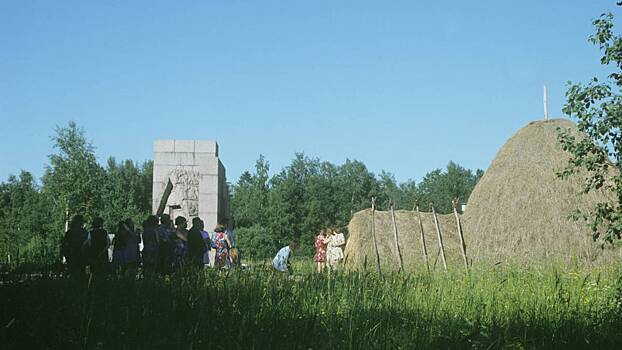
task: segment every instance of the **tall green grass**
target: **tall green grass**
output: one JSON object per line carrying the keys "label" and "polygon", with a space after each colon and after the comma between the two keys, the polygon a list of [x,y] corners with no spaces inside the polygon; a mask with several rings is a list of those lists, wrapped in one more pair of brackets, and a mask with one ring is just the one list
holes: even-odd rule
{"label": "tall green grass", "polygon": [[363,273],[312,274],[312,264],[294,263],[295,275],[279,274],[262,267],[222,274],[210,271],[150,279],[110,279],[99,281],[74,281],[66,279],[40,278],[4,284],[0,288],[0,343],[4,349],[42,348],[59,349],[163,349],[168,348],[191,349],[277,349],[326,349],[499,348],[619,348],[622,343],[622,284],[620,269],[614,268],[600,271],[570,270],[556,268],[490,267],[472,271],[469,276],[461,271],[379,276]]}

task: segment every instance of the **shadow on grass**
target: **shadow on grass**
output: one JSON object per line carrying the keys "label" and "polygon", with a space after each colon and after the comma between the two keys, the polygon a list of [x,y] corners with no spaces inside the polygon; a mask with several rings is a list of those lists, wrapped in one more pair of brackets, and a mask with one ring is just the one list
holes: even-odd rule
{"label": "shadow on grass", "polygon": [[[591,318],[569,314],[546,320],[541,317],[529,317],[522,313],[506,322],[490,320],[469,320],[457,313],[452,316],[428,310],[418,310],[372,299],[378,296],[362,289],[348,292],[353,302],[349,306],[347,298],[330,299],[330,287],[314,288],[315,282],[324,283],[326,279],[296,284],[282,281],[279,277],[255,275],[231,278],[211,274],[199,279],[161,278],[150,280],[106,280],[90,284],[63,279],[34,279],[0,286],[0,343],[3,349],[267,349],[290,348],[294,349],[377,348],[383,349],[414,348],[464,349],[473,348],[617,348],[622,341],[619,316],[607,315]],[[325,308],[315,299],[316,293],[326,293]]]}

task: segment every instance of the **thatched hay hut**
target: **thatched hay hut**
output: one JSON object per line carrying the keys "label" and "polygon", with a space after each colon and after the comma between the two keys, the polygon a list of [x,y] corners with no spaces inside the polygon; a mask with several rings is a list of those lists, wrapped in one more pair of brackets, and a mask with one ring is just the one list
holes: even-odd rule
{"label": "thatched hay hut", "polygon": [[569,154],[561,149],[557,128],[570,129],[575,135],[580,136],[575,124],[567,120],[555,120],[531,122],[521,129],[503,145],[470,196],[465,213],[465,239],[473,260],[503,261],[549,261],[560,260],[568,263],[574,260],[593,262],[611,255],[611,251],[603,251],[593,243],[590,231],[583,222],[576,222],[568,217],[579,209],[591,208],[595,203],[610,199],[613,194],[600,191],[580,194],[584,176],[575,175],[564,181],[555,175],[567,165]]}
{"label": "thatched hay hut", "polygon": [[[354,214],[348,226],[349,235],[345,250],[344,267],[349,270],[376,270],[376,258],[371,229],[371,209],[365,209]],[[421,231],[418,217],[415,211],[407,211],[399,210],[395,212],[398,231],[398,240],[406,271],[410,271],[416,268],[426,268],[420,239]],[[395,245],[392,220],[390,211],[376,211],[374,219],[375,223],[375,232],[382,271],[399,271],[399,259]],[[449,268],[462,267],[459,242],[455,217],[451,215],[438,215],[439,226],[440,226]],[[443,270],[443,268],[434,220],[432,214],[422,212],[421,215],[431,269]]]}

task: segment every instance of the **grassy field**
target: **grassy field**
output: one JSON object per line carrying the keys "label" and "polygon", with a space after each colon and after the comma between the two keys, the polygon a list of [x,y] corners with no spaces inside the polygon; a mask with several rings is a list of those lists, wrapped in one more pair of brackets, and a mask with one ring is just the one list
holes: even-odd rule
{"label": "grassy field", "polygon": [[620,348],[622,340],[622,272],[618,267],[600,271],[573,270],[554,268],[492,267],[474,271],[469,276],[460,271],[444,273],[378,276],[359,273],[324,275],[311,274],[312,265],[298,263],[296,276],[285,276],[261,267],[219,275],[213,271],[152,279],[115,279],[90,282],[47,277],[39,277],[0,285],[0,343],[3,349],[43,348],[48,349],[205,349],[268,349],[285,348],[298,349],[369,348],[392,349],[435,348]]}

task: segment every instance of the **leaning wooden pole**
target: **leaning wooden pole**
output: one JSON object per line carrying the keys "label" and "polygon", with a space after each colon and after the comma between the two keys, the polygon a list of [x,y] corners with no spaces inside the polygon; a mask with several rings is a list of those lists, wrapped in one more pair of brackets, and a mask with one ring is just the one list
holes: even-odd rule
{"label": "leaning wooden pole", "polygon": [[423,225],[418,203],[415,207],[418,218],[419,221],[421,234],[420,237],[423,253],[423,257],[426,265],[427,271],[430,272],[430,268],[429,264],[427,248],[425,240],[424,231]]}
{"label": "leaning wooden pole", "polygon": [[453,200],[452,202],[454,215],[456,220],[457,228],[460,240],[461,246],[461,250],[465,267],[468,273],[468,262],[466,252],[466,247],[462,230],[460,219],[457,210],[458,201],[457,200]]}
{"label": "leaning wooden pole", "polygon": [[441,256],[445,272],[447,272],[447,266],[445,254],[443,241],[442,239],[442,235],[438,221],[437,215],[433,205],[434,204],[430,203],[431,212],[432,212],[436,228],[440,248]]}
{"label": "leaning wooden pole", "polygon": [[378,274],[381,275],[380,260],[377,244],[375,232],[375,208],[376,204],[375,201],[375,197],[372,197],[371,219],[371,230],[374,247],[376,258],[376,263]]}
{"label": "leaning wooden pole", "polygon": [[394,207],[394,205],[391,201],[390,209],[391,208],[392,221],[393,225],[393,234],[396,247],[396,249],[400,266],[400,270],[403,274],[404,268],[403,259],[400,248],[398,238],[398,232],[396,218]]}

